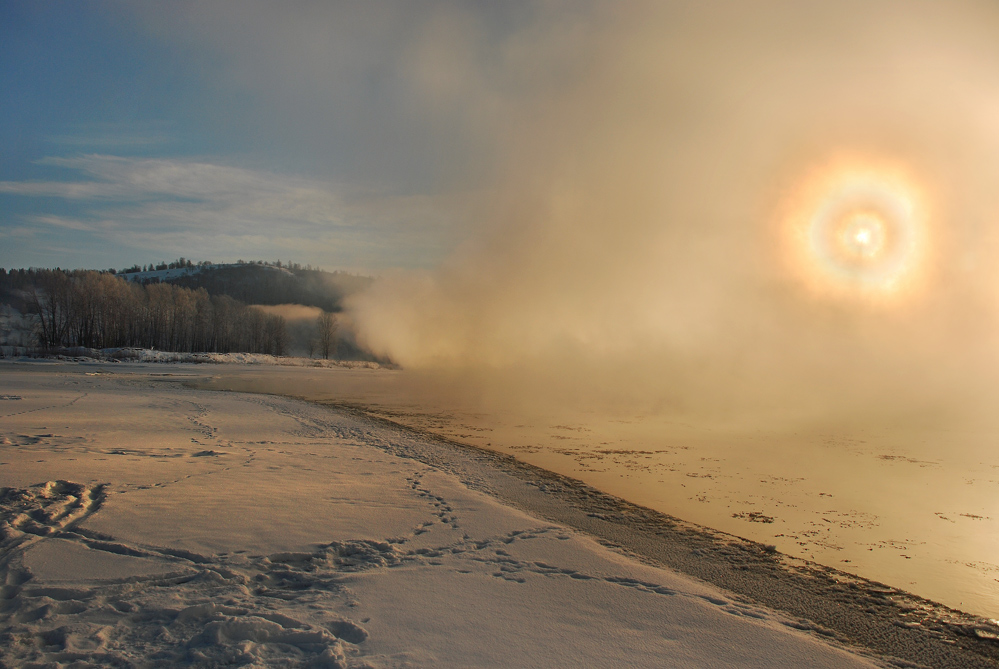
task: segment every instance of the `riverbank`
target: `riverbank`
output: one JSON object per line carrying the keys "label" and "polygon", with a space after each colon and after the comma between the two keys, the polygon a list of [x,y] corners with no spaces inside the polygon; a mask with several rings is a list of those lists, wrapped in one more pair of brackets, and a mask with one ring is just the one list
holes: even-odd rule
{"label": "riverbank", "polygon": [[[989,623],[814,564],[788,559],[768,546],[670,518],[496,452],[461,445],[363,414],[356,407],[312,405],[283,398],[189,389],[212,380],[204,366],[2,364],[3,463],[0,467],[8,520],[24,517],[3,546],[7,583],[4,631],[10,641],[8,663],[72,657],[125,659],[128,652],[172,662],[325,662],[329,666],[517,665],[522,666],[659,666],[666,655],[679,666],[860,666],[899,661],[937,667],[995,666]],[[18,504],[53,510],[26,515]]]}

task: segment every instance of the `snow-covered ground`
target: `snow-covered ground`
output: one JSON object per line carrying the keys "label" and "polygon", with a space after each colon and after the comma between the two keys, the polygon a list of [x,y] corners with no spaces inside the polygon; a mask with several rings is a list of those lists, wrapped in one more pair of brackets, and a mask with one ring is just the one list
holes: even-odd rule
{"label": "snow-covered ground", "polygon": [[[377,369],[384,366],[373,361],[312,358],[296,356],[276,356],[268,354],[237,352],[224,353],[212,352],[179,352],[137,348],[121,348],[91,349],[80,347],[62,349],[64,352],[37,359],[90,363],[99,362],[167,363],[227,364],[240,365],[273,365],[285,367],[345,368],[352,369],[362,368],[369,369]],[[21,362],[28,362],[36,359],[28,357],[22,357]]]}
{"label": "snow-covered ground", "polygon": [[305,403],[276,397],[192,390],[177,382],[204,376],[204,368],[3,362],[0,372],[0,512],[3,524],[0,565],[5,584],[0,619],[0,656],[6,665],[220,666],[229,662],[251,666],[782,667],[862,667],[882,664],[803,630],[807,625],[751,604],[704,582],[638,561],[569,528],[526,514],[481,491],[497,485],[530,487],[501,474],[434,466],[416,455],[431,447],[417,435]]}
{"label": "snow-covered ground", "polygon": [[198,266],[173,268],[161,270],[154,270],[124,273],[120,273],[119,276],[130,281],[166,281],[182,277],[200,273],[206,269],[215,269],[223,265],[207,265],[209,266],[196,265]]}
{"label": "snow-covered ground", "polygon": [[287,367],[348,368],[369,368],[373,369],[381,367],[380,363],[369,361],[326,359],[237,352],[227,353],[204,352],[198,353],[162,351],[147,349],[127,348],[129,349],[107,349],[95,353],[103,357],[115,360],[149,363],[199,363],[261,365],[274,365]]}
{"label": "snow-covered ground", "polygon": [[[180,267],[167,269],[122,273],[118,274],[123,278],[130,281],[168,281],[182,277],[201,273],[202,271],[233,267],[249,266],[247,264],[229,263],[227,264],[196,265],[189,267]],[[285,267],[278,267],[271,265],[256,265],[256,266],[291,275],[293,273]]]}
{"label": "snow-covered ground", "polygon": [[[814,562],[901,589],[968,613],[999,620],[999,452],[995,447],[999,416],[993,409],[999,397],[982,396],[971,418],[932,414],[893,417],[888,420],[811,422],[794,415],[762,414],[745,423],[639,408],[536,401],[537,395],[521,383],[492,401],[488,385],[479,387],[438,374],[421,375],[413,370],[280,368],[272,365],[213,366],[207,388],[282,394],[345,406],[459,443],[511,455],[522,461],[578,480],[633,503],[764,544],[774,545],[781,553]],[[522,389],[533,398],[526,403],[518,398]]]}

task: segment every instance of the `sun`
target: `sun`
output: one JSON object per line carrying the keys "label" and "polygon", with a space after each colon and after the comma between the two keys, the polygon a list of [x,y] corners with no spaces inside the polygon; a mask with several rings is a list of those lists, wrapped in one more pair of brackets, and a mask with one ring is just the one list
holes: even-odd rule
{"label": "sun", "polygon": [[841,226],[838,243],[844,261],[863,262],[876,262],[886,247],[886,239],[887,225],[884,219],[876,213],[860,212],[846,217]]}
{"label": "sun", "polygon": [[929,246],[929,212],[925,190],[904,165],[890,160],[841,155],[806,173],[786,197],[780,212],[782,245],[789,270],[813,293],[842,298],[875,299],[902,299],[913,294],[925,273]]}

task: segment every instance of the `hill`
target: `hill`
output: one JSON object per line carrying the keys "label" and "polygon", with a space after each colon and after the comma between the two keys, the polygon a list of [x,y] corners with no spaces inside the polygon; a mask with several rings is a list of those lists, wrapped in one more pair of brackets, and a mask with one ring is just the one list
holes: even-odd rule
{"label": "hill", "polygon": [[141,347],[173,351],[244,352],[311,356],[315,353],[340,359],[371,360],[372,355],[357,344],[352,331],[333,320],[332,339],[321,337],[317,323],[323,312],[341,312],[343,299],[368,287],[374,279],[347,273],[260,262],[238,262],[233,264],[195,263],[182,259],[175,262],[118,271],[39,269],[0,270],[0,356],[32,350],[49,350],[79,346],[90,348]]}
{"label": "hill", "polygon": [[266,305],[299,304],[334,312],[340,311],[343,298],[368,288],[373,278],[342,272],[328,272],[293,264],[289,266],[265,263],[261,261],[229,264],[194,264],[182,259],[168,266],[164,264],[145,270],[134,268],[118,274],[125,279],[141,283],[168,283],[192,289],[204,288],[210,295],[226,295],[244,303]]}

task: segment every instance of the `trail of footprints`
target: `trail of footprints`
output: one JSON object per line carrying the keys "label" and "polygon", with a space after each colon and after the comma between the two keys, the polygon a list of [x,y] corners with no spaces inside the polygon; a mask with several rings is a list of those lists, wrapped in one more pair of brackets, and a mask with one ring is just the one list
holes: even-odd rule
{"label": "trail of footprints", "polygon": [[[1,415],[0,418],[7,418],[53,409],[58,409],[70,407],[88,395],[88,393],[84,393],[67,402],[62,404],[57,404],[23,410]],[[4,400],[13,400],[15,401],[23,399],[19,396],[9,395],[0,396]]]}
{"label": "trail of footprints", "polygon": [[[186,417],[192,424],[195,431],[203,438],[207,440],[215,440],[218,429],[203,421],[208,417],[210,411],[206,406],[193,402],[191,402],[195,410],[195,414]],[[199,443],[197,440],[192,438],[192,442]]]}
{"label": "trail of footprints", "polygon": [[[366,667],[364,645],[369,633],[359,623],[333,613],[358,605],[347,581],[353,572],[404,567],[449,569],[462,573],[481,572],[517,585],[536,577],[602,581],[659,596],[697,597],[734,615],[767,618],[758,608],[736,602],[678,592],[659,584],[614,575],[596,574],[516,557],[516,544],[535,540],[572,538],[565,528],[549,526],[513,531],[499,536],[472,538],[462,527],[453,505],[423,480],[434,467],[418,467],[406,480],[414,495],[427,504],[428,519],[416,525],[408,536],[381,541],[358,540],[328,543],[308,552],[249,555],[241,552],[208,556],[164,547],[126,544],[78,525],[101,506],[109,489],[57,480],[25,489],[0,489],[0,664],[56,663],[118,666],[135,664],[146,666],[252,664],[273,666]],[[167,567],[164,573],[91,582],[84,587],[54,587],[37,582],[23,563],[24,550],[49,537],[75,542],[98,552],[155,560]],[[406,449],[366,430],[312,420],[281,410],[299,421],[298,437],[329,437],[331,432],[344,441],[378,446],[406,458]],[[201,405],[190,419],[201,436],[213,440],[216,429],[204,422],[209,410]],[[281,408],[261,399],[272,411]]]}
{"label": "trail of footprints", "polygon": [[[25,489],[0,488],[0,575],[4,583],[0,597],[0,658],[6,667],[31,663],[86,663],[115,666],[137,663],[148,666],[171,666],[179,661],[202,666],[255,663],[292,664],[320,667],[347,667],[356,664],[348,656],[368,635],[360,626],[326,612],[350,594],[341,582],[341,573],[389,566],[401,562],[396,549],[386,542],[333,542],[311,553],[262,556],[229,555],[209,556],[149,546],[131,546],[76,526],[101,506],[104,490],[58,480]],[[94,550],[125,556],[153,558],[168,564],[167,573],[107,580],[87,587],[50,587],[37,582],[23,563],[24,549],[48,536],[77,542]],[[307,614],[299,621],[278,611],[290,607]]]}
{"label": "trail of footprints", "polygon": [[29,545],[42,538],[53,534],[78,522],[98,509],[103,499],[104,486],[90,486],[63,481],[51,481],[28,489],[0,488],[0,565],[5,564],[15,549]]}
{"label": "trail of footprints", "polygon": [[416,493],[418,497],[426,499],[431,505],[431,512],[437,521],[426,521],[414,530],[414,537],[426,533],[437,523],[448,525],[451,529],[458,530],[459,526],[456,516],[452,507],[446,502],[444,498],[434,494],[430,489],[422,485],[423,472],[417,472],[405,480],[410,482],[411,489]]}
{"label": "trail of footprints", "polygon": [[[110,537],[77,526],[103,503],[106,489],[57,480],[25,489],[0,488],[0,575],[4,583],[0,597],[0,661],[9,665],[85,662],[96,665],[170,666],[180,662],[203,666],[259,663],[276,666],[365,667],[363,645],[369,635],[361,624],[333,613],[357,605],[347,582],[350,573],[407,566],[450,569],[467,574],[477,568],[508,582],[523,583],[533,577],[599,580],[657,595],[693,597],[658,584],[614,575],[596,575],[539,561],[523,560],[512,554],[518,543],[545,538],[570,539],[564,527],[544,526],[481,539],[451,533],[461,528],[453,506],[423,483],[424,470],[407,478],[415,494],[428,502],[432,519],[420,525],[408,536],[385,541],[336,541],[306,552],[251,555],[236,553],[207,556],[170,548],[123,544]],[[22,562],[26,548],[49,537],[76,542],[93,550],[140,558],[153,558],[167,566],[165,573],[92,582],[84,587],[54,587],[38,582]],[[417,547],[406,545],[436,524],[455,539],[442,545]],[[762,618],[767,616],[751,606],[713,598],[701,598],[733,614]]]}

